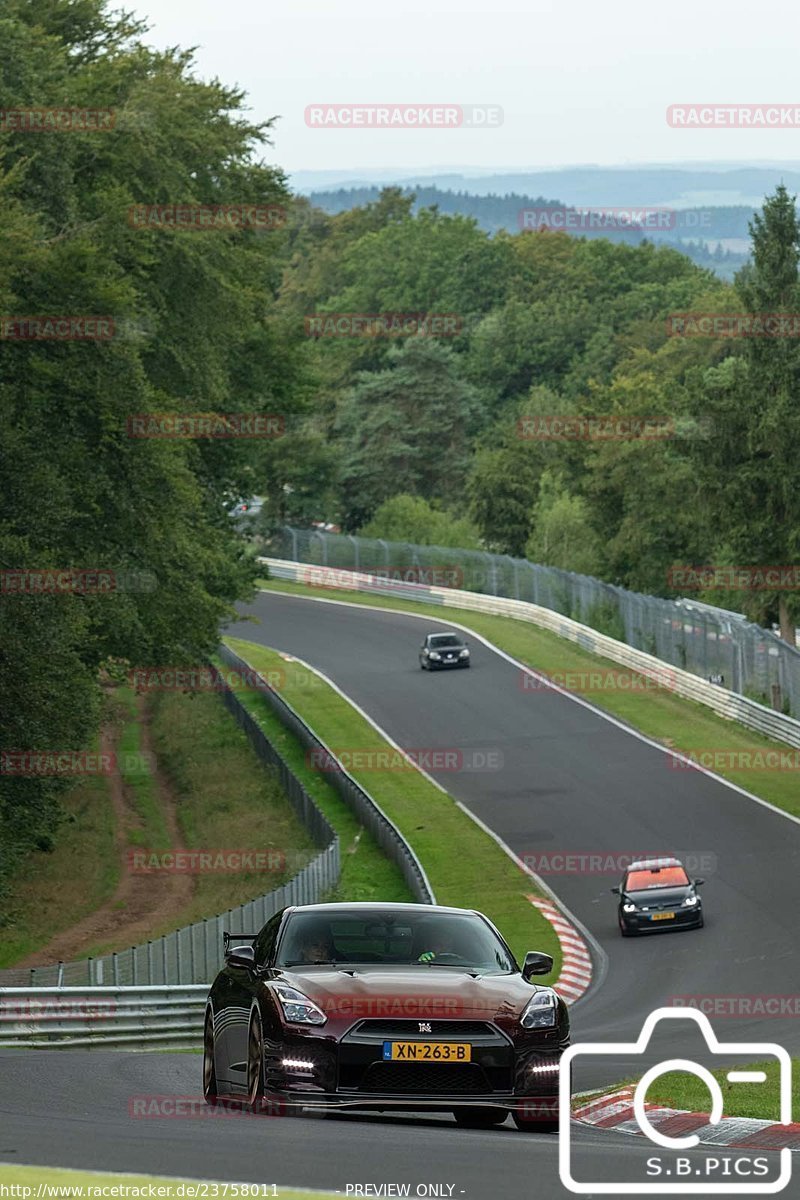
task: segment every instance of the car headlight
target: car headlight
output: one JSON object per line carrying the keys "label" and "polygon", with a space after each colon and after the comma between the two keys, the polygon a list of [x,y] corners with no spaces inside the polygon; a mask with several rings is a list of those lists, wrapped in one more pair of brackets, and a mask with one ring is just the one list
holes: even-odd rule
{"label": "car headlight", "polygon": [[627,902],[622,905],[623,912],[628,913],[632,913],[636,911],[636,905],[629,902]]}
{"label": "car headlight", "polygon": [[432,660],[433,659],[439,660],[441,657],[440,653],[439,653],[435,651],[431,651],[429,656]]}
{"label": "car headlight", "polygon": [[459,656],[460,658],[464,658],[469,657],[470,653],[469,648],[465,648],[460,651]]}
{"label": "car headlight", "polygon": [[699,902],[699,898],[696,896],[687,896],[683,902],[683,906],[690,907],[697,906]]}
{"label": "car headlight", "polygon": [[283,1010],[284,1019],[289,1022],[322,1025],[328,1019],[318,1006],[306,996],[293,988],[281,984],[275,986],[275,992]]}
{"label": "car headlight", "polygon": [[527,1004],[520,1018],[521,1025],[527,1029],[553,1028],[556,1023],[557,1001],[555,992],[549,988],[543,988],[536,993]]}

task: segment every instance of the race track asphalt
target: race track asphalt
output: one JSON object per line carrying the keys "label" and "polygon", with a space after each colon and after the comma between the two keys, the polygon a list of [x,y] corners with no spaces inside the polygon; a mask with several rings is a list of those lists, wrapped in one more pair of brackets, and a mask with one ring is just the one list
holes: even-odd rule
{"label": "race track asphalt", "polygon": [[[403,748],[461,750],[465,761],[503,760],[500,769],[430,772],[518,854],[693,853],[704,858],[706,928],[624,941],[617,933],[611,876],[586,873],[546,875],[546,881],[591,934],[597,945],[597,984],[573,1009],[573,1041],[634,1040],[646,1015],[678,996],[784,996],[796,993],[800,962],[797,932],[800,826],[701,772],[671,769],[668,755],[587,707],[551,691],[523,689],[520,669],[473,637],[470,671],[422,673],[416,654],[424,631],[449,628],[446,622],[261,592],[230,633],[293,654],[322,670]],[[549,1134],[522,1135],[510,1125],[486,1132],[457,1129],[450,1116],[374,1115],[274,1119],[250,1116],[142,1119],[130,1115],[135,1096],[199,1094],[200,1059],[194,1055],[0,1051],[0,1161],[244,1180],[353,1192],[354,1185],[382,1184],[447,1185],[441,1194],[478,1200],[565,1197],[557,1167],[557,1139]],[[646,1179],[642,1160],[653,1152],[644,1139],[583,1127],[575,1130],[576,1175],[625,1181]],[[753,1018],[714,1022],[721,1041],[774,1041],[800,1055],[798,1020]],[[618,1058],[576,1071],[576,1087],[598,1087],[633,1070],[634,1063]],[[706,1148],[684,1152],[698,1172],[719,1152]]]}

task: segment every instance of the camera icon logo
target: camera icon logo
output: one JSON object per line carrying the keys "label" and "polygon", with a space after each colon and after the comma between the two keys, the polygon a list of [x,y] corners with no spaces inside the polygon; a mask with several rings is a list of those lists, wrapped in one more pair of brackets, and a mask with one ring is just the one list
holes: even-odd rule
{"label": "camera icon logo", "polygon": [[[628,1043],[577,1043],[562,1055],[559,1086],[559,1172],[562,1184],[571,1193],[581,1195],[643,1195],[656,1194],[733,1195],[774,1194],[784,1189],[791,1179],[791,1152],[786,1146],[779,1152],[779,1177],[761,1182],[714,1182],[695,1178],[690,1182],[632,1182],[578,1181],[573,1176],[571,1129],[571,1070],[573,1061],[580,1057],[608,1057],[644,1055],[658,1022],[675,1020],[692,1021],[699,1027],[710,1053],[723,1056],[740,1055],[756,1056],[760,1059],[777,1059],[779,1066],[779,1124],[791,1124],[791,1060],[787,1050],[774,1043],[720,1043],[706,1015],[694,1009],[665,1007],[656,1010],[647,1017],[637,1041]],[[649,1120],[645,1103],[647,1091],[654,1081],[668,1072],[681,1071],[695,1075],[707,1085],[712,1100],[709,1124],[716,1125],[723,1119],[723,1095],[718,1081],[706,1067],[683,1058],[674,1058],[656,1064],[643,1075],[636,1087],[633,1100],[634,1116],[641,1132],[652,1142],[666,1151],[687,1151],[700,1144],[697,1134],[675,1137],[664,1136]],[[725,1078],[731,1083],[766,1083],[767,1077],[763,1070],[728,1070]]]}

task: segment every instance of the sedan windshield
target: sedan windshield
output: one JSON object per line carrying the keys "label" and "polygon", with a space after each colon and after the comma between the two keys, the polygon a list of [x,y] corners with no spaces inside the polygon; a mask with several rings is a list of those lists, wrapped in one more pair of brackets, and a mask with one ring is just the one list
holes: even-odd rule
{"label": "sedan windshield", "polygon": [[484,973],[513,973],[518,969],[504,945],[486,923],[478,917],[467,914],[434,913],[382,913],[377,910],[371,913],[297,912],[290,917],[280,944],[276,965],[280,967],[328,963],[343,964],[366,963],[393,966],[448,967]]}
{"label": "sedan windshield", "polygon": [[429,640],[429,645],[434,648],[451,647],[457,647],[463,644],[460,638],[454,634],[445,634],[441,635],[434,635]]}

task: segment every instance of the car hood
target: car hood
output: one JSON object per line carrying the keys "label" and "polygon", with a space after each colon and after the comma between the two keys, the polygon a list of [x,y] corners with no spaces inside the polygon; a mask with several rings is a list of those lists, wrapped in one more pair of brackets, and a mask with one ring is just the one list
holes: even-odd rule
{"label": "car hood", "polygon": [[666,908],[680,905],[686,897],[695,894],[693,886],[689,885],[677,887],[652,889],[627,893],[631,901],[641,907],[654,908]]}
{"label": "car hood", "polygon": [[455,646],[444,646],[446,647],[434,646],[430,647],[430,651],[442,654],[457,654],[462,650],[466,648],[464,644],[459,644]]}
{"label": "car hood", "polygon": [[280,972],[280,979],[305,994],[325,1012],[364,1017],[492,1020],[519,1014],[537,990],[536,986],[525,982],[520,975],[487,975],[475,977],[462,971],[446,967],[412,967],[389,970],[364,964],[344,969],[317,968],[287,969]]}

